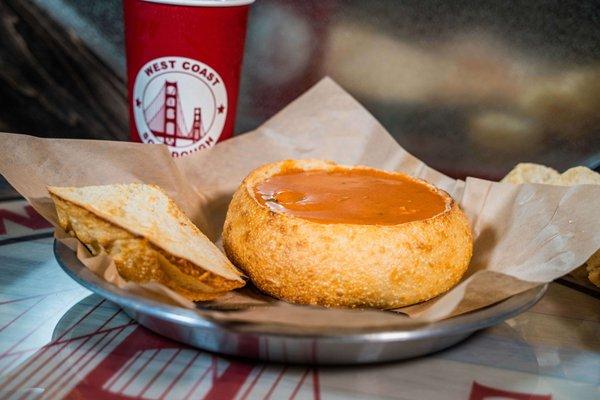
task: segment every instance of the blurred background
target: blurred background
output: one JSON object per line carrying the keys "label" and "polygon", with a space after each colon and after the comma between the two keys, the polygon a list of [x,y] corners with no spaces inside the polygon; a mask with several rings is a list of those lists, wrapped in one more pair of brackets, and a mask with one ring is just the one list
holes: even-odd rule
{"label": "blurred background", "polygon": [[[592,0],[572,1],[486,1],[302,0],[258,0],[251,9],[236,129],[237,134],[252,130],[327,74],[359,100],[406,149],[435,168],[455,177],[476,176],[498,180],[520,161],[538,162],[562,170],[579,164],[597,168],[600,163],[600,2]],[[128,140],[122,13],[121,0],[0,0],[0,130],[39,136]]]}

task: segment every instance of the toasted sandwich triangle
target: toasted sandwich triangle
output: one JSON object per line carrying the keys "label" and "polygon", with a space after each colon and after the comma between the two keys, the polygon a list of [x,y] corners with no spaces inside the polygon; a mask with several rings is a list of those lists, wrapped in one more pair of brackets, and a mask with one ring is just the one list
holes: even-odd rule
{"label": "toasted sandwich triangle", "polygon": [[113,185],[78,187],[48,187],[48,191],[53,195],[83,208],[102,219],[148,241],[172,256],[181,258],[205,270],[227,279],[243,282],[241,274],[218,248],[190,221],[170,198],[158,186],[142,184],[118,184]]}

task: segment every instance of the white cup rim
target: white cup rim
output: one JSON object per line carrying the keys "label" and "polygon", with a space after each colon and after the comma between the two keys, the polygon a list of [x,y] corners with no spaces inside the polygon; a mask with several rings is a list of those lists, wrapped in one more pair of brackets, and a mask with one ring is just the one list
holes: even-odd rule
{"label": "white cup rim", "polygon": [[202,7],[229,7],[247,5],[252,3],[256,0],[143,0],[148,2],[171,5],[191,6]]}

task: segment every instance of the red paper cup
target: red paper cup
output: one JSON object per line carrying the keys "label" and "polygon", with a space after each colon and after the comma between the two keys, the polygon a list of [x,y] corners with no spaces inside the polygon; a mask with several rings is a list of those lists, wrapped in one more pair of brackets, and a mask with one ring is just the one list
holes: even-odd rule
{"label": "red paper cup", "polygon": [[124,0],[124,7],[131,136],[132,140],[147,143],[163,143],[168,145],[173,156],[182,156],[212,146],[217,142],[231,137],[233,132],[249,5],[255,0]]}

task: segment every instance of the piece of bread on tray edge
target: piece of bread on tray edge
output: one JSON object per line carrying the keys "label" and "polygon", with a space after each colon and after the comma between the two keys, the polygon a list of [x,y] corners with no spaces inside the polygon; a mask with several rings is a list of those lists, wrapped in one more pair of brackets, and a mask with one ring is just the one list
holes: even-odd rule
{"label": "piece of bread on tray edge", "polygon": [[[600,185],[600,174],[586,167],[580,166],[571,168],[560,174],[556,170],[542,165],[531,163],[520,163],[515,166],[501,181],[515,184],[530,183],[539,183],[566,186],[571,186],[581,184],[591,184]],[[600,250],[599,250],[589,258],[587,262],[569,274],[573,278],[577,281],[586,285],[590,282],[600,289]]]}
{"label": "piece of bread on tray edge", "polygon": [[241,287],[245,284],[242,275],[210,240],[191,222],[171,199],[158,186],[142,184],[120,184],[113,185],[78,187],[47,187],[55,204],[60,226],[68,233],[78,238],[95,255],[104,250],[114,261],[120,275],[126,280],[140,283],[153,282],[161,283],[192,301],[211,300],[228,291]]}

